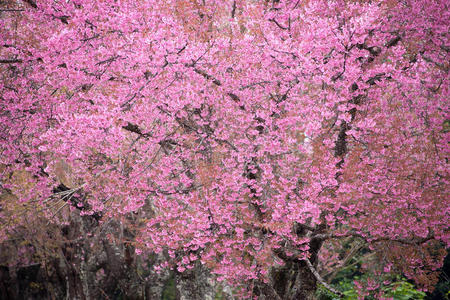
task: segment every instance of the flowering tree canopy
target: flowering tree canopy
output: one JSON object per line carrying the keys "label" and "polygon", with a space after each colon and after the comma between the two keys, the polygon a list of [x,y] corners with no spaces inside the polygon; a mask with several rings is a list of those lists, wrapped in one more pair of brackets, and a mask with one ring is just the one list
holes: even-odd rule
{"label": "flowering tree canopy", "polygon": [[[131,243],[138,255],[165,253],[167,258],[152,266],[156,271],[171,268],[182,273],[203,264],[217,279],[234,286],[245,284],[250,292],[270,297],[306,299],[318,281],[323,281],[316,269],[337,262],[332,245],[345,237],[357,237],[379,256],[379,272],[401,272],[426,289],[432,285],[443,259],[442,249],[450,245],[448,186],[449,99],[450,19],[448,0],[367,1],[255,1],[247,0],[225,1],[201,0],[39,1],[9,1],[0,12],[0,70],[0,143],[3,189],[15,196],[1,202],[0,221],[0,242],[5,242],[31,218],[44,218],[49,226],[64,226],[70,213],[92,216],[101,225],[115,219],[132,227],[135,233]],[[273,270],[288,265],[298,271],[288,292],[277,287]],[[384,283],[376,282],[364,289],[375,289]]]}

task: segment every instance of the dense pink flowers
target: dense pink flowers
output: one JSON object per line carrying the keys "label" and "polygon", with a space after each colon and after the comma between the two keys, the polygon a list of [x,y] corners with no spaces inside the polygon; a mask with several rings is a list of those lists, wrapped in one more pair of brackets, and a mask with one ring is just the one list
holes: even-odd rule
{"label": "dense pink flowers", "polygon": [[[84,202],[76,205],[84,214],[102,213],[105,218],[117,218],[144,211],[147,216],[135,224],[140,232],[135,242],[136,254],[167,251],[170,259],[167,265],[182,272],[199,260],[221,279],[236,283],[254,278],[265,280],[268,269],[282,260],[273,251],[282,248],[285,254],[303,259],[308,256],[310,239],[325,239],[351,235],[359,236],[379,250],[384,247],[425,247],[417,256],[428,255],[426,248],[433,243],[449,246],[448,156],[449,40],[449,13],[447,1],[286,1],[238,1],[232,16],[233,1],[206,1],[205,5],[193,5],[194,1],[85,1],[40,1],[37,8],[26,7],[19,17],[0,18],[1,59],[20,59],[20,63],[0,64],[4,76],[0,84],[0,161],[4,167],[2,184],[16,192],[20,201],[44,201],[60,182],[84,194]],[[434,268],[441,263],[441,257],[428,256],[422,263],[405,259],[404,267]],[[20,170],[29,171],[27,189],[22,189],[7,175]],[[10,228],[1,227],[0,238],[5,238]],[[12,31],[14,19],[20,23],[20,30]],[[294,229],[302,224],[306,230],[299,235]],[[50,222],[58,219],[58,214],[49,213]],[[386,262],[385,270],[391,270],[393,262]],[[410,271],[407,275],[414,277],[419,271]]]}

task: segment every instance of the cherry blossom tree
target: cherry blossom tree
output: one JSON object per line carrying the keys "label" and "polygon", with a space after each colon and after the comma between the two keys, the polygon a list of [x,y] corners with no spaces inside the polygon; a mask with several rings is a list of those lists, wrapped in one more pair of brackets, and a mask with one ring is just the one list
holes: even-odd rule
{"label": "cherry blossom tree", "polygon": [[98,223],[92,237],[79,237],[93,240],[111,220],[133,229],[133,234],[127,245],[140,257],[165,256],[150,266],[158,273],[170,268],[181,274],[203,268],[216,280],[234,287],[236,295],[275,299],[311,299],[319,282],[334,291],[320,275],[319,268],[335,268],[339,263],[335,254],[343,238],[355,237],[377,256],[377,280],[365,283],[361,291],[378,293],[384,284],[383,273],[402,273],[426,290],[432,286],[449,242],[448,160],[449,34],[450,17],[447,0],[365,1],[256,1],[246,0],[224,1],[151,0],[141,1],[35,1],[7,1],[0,9],[0,67],[2,71],[0,106],[0,142],[3,190],[12,195],[1,202],[0,239],[4,243],[30,220],[39,216],[42,227],[67,225],[70,214],[89,216]]}

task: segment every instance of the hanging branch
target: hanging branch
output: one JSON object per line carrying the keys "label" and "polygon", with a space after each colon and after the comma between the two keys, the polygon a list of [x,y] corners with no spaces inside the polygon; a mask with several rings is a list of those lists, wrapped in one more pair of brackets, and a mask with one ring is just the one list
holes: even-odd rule
{"label": "hanging branch", "polygon": [[332,287],[327,283],[324,280],[313,266],[309,259],[307,258],[306,257],[305,261],[308,267],[313,274],[320,283],[326,288],[330,291],[342,298],[344,295],[339,291],[338,291]]}

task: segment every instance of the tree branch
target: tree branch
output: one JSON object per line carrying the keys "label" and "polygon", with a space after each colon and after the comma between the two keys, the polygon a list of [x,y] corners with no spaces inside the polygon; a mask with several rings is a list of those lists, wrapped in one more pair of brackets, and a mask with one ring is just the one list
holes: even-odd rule
{"label": "tree branch", "polygon": [[317,280],[318,281],[326,288],[335,294],[341,297],[345,296],[339,291],[338,291],[325,282],[318,272],[317,272],[312,264],[308,258],[306,258],[305,261],[312,274],[314,275]]}
{"label": "tree branch", "polygon": [[316,234],[311,236],[311,239],[316,239],[323,240],[335,238],[343,238],[352,236],[354,237],[358,237],[368,242],[376,242],[389,241],[396,242],[409,245],[419,245],[424,243],[433,239],[435,239],[434,235],[430,234],[427,237],[423,238],[410,238],[412,239],[402,238],[394,239],[387,237],[383,237],[372,239],[366,237],[361,234],[352,232],[354,233],[349,233],[341,235],[332,234],[328,233],[322,234]]}
{"label": "tree branch", "polygon": [[24,11],[24,9],[0,9],[0,12],[20,12]]}
{"label": "tree branch", "polygon": [[[212,82],[212,83],[218,86],[222,86],[222,84],[220,80],[202,70],[195,68],[194,65],[185,65],[188,67],[194,67],[194,73],[195,72],[200,75],[202,75],[205,79],[213,81]],[[235,94],[231,92],[228,92],[227,94],[234,102],[238,103],[240,102],[240,98]],[[245,107],[241,105],[239,108],[242,110],[245,110]]]}
{"label": "tree branch", "polygon": [[8,64],[15,63],[20,63],[24,62],[20,59],[0,59],[0,63]]}
{"label": "tree branch", "polygon": [[233,1],[232,9],[231,14],[231,18],[234,18],[235,17],[236,7],[236,1]]}
{"label": "tree branch", "polygon": [[198,74],[202,75],[205,79],[210,80],[216,85],[219,86],[223,85],[222,84],[219,80],[210,75],[204,71],[197,68],[194,68],[194,71]]}
{"label": "tree branch", "polygon": [[288,30],[288,27],[285,27],[283,26],[277,21],[273,18],[268,20],[276,24],[280,29],[284,30]]}
{"label": "tree branch", "polygon": [[35,1],[33,0],[23,0],[23,1],[31,6],[31,7],[36,8],[37,8],[37,5]]}
{"label": "tree branch", "polygon": [[128,122],[127,125],[121,127],[124,129],[130,132],[138,134],[141,137],[148,137],[151,135],[148,133],[143,133],[140,127],[135,124]]}
{"label": "tree branch", "polygon": [[401,39],[401,37],[399,36],[397,36],[393,38],[387,42],[385,46],[388,48],[395,46]]}

